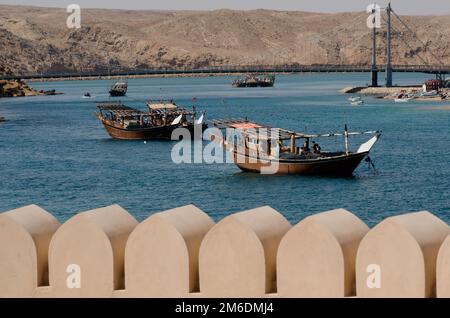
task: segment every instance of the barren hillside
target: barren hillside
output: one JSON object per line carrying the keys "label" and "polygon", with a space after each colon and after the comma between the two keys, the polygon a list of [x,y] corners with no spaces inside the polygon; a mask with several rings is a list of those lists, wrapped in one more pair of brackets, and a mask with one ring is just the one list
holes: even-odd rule
{"label": "barren hillside", "polygon": [[[67,13],[65,9],[7,6],[0,6],[0,74],[58,71],[85,71],[115,67],[138,68],[161,67],[196,67],[230,64],[322,64],[326,63],[355,64],[368,64],[370,57],[370,32],[366,25],[367,13],[322,14],[316,13],[270,11],[266,10],[242,11],[221,10],[200,12],[188,11],[131,11],[91,9],[82,11],[82,29],[67,29],[66,24]],[[417,34],[419,40],[398,21],[394,20],[394,64],[438,64],[432,52],[446,64],[450,66],[450,16],[428,17],[401,17]],[[385,31],[381,28],[378,44],[380,55],[384,52]],[[380,56],[380,64],[385,59]]]}

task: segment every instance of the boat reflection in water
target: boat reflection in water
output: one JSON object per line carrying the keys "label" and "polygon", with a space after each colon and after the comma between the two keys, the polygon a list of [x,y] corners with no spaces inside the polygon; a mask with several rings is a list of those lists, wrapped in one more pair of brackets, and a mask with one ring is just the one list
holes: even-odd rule
{"label": "boat reflection in water", "polygon": [[[213,124],[217,129],[233,129],[232,135],[228,130],[225,138],[215,135],[211,137],[216,141],[221,142],[228,151],[232,152],[234,162],[241,170],[271,174],[329,175],[344,176],[351,176],[362,160],[368,156],[370,151],[381,135],[380,131],[348,132],[346,124],[344,133],[318,134],[308,134],[270,127],[246,120],[214,120]],[[330,137],[343,136],[345,150],[335,152],[323,151],[318,144],[309,145],[311,139]],[[371,139],[364,143],[355,151],[350,151],[348,139],[351,136],[364,134],[373,135]],[[302,147],[296,147],[299,139],[303,141]],[[285,145],[285,141],[289,141],[290,145]]]}
{"label": "boat reflection in water", "polygon": [[109,102],[99,103],[97,106],[99,110],[95,115],[103,124],[107,132],[112,138],[124,140],[150,140],[155,139],[170,140],[174,130],[178,128],[186,128],[194,138],[194,131],[203,132],[208,126],[204,123],[205,115],[204,111],[197,119],[195,109],[191,111],[178,106],[172,101],[168,102],[162,101],[158,103],[154,103],[148,102],[148,111],[143,111],[123,105],[120,101],[113,103]]}

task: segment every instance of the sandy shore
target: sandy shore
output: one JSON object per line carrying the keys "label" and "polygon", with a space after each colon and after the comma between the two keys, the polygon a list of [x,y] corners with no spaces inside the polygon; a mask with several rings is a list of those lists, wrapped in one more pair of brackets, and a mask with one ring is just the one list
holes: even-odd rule
{"label": "sandy shore", "polygon": [[[351,94],[358,94],[370,96],[375,96],[381,99],[386,99],[393,100],[397,98],[401,93],[405,93],[411,95],[419,94],[423,91],[422,86],[419,85],[415,86],[406,86],[384,87],[346,87],[341,90],[342,93]],[[420,96],[414,98],[414,100],[435,102],[438,101],[448,101],[440,96],[426,97],[428,96]],[[450,96],[450,89],[441,89],[441,95],[446,96]]]}

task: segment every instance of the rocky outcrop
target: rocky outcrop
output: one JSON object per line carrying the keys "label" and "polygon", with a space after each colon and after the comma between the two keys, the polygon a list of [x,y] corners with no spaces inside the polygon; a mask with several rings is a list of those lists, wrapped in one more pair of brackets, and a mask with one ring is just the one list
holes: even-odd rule
{"label": "rocky outcrop", "polygon": [[62,94],[57,92],[54,90],[47,90],[49,91],[39,90],[39,91],[32,88],[26,83],[20,80],[9,80],[11,81],[4,80],[0,80],[0,97],[22,97],[26,96],[49,95],[53,95]]}

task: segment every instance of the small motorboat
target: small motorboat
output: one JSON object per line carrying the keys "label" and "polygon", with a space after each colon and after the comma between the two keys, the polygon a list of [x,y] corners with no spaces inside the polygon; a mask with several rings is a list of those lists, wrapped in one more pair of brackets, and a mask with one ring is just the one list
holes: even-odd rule
{"label": "small motorboat", "polygon": [[350,104],[353,106],[359,106],[364,105],[365,102],[361,99],[360,100],[356,100],[351,102]]}
{"label": "small motorboat", "polygon": [[359,96],[354,96],[349,98],[348,99],[348,100],[352,106],[359,106],[364,104],[365,103],[363,99]]}
{"label": "small motorboat", "polygon": [[82,98],[88,99],[86,98],[92,98],[92,95],[88,92],[86,92],[83,96]]}
{"label": "small motorboat", "polygon": [[397,103],[406,103],[415,98],[416,96],[417,95],[410,94],[405,91],[403,91],[393,100]]}
{"label": "small motorboat", "polygon": [[424,92],[419,95],[422,97],[438,97],[439,95],[437,91],[435,90],[430,91]]}
{"label": "small motorboat", "polygon": [[405,97],[401,98],[397,98],[393,100],[397,103],[406,103],[413,99],[412,97]]}
{"label": "small motorboat", "polygon": [[349,97],[348,100],[350,102],[355,102],[361,100],[362,100],[362,98],[358,96],[352,96],[354,97]]}

